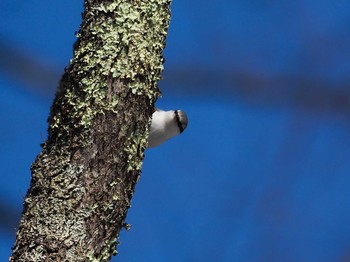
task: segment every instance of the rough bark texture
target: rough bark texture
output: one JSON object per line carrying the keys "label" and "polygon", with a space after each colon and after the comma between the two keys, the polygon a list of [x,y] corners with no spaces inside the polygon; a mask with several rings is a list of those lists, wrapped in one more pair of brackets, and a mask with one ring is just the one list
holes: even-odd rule
{"label": "rough bark texture", "polygon": [[24,202],[24,208],[12,254],[11,261],[108,261],[112,254],[116,254],[116,243],[126,215],[141,169],[143,154],[147,141],[150,119],[159,91],[157,85],[163,66],[163,53],[170,15],[170,0],[101,1],[95,0],[86,0],[82,23],[74,49],[74,55],[62,78],[51,109],[49,120],[48,140],[44,143],[42,151],[38,156],[32,166],[32,180]]}

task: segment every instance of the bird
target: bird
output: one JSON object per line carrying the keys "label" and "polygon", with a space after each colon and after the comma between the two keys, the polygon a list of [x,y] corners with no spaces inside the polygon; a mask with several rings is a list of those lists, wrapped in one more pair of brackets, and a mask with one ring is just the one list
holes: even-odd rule
{"label": "bird", "polygon": [[149,135],[147,148],[151,148],[156,147],[173,137],[182,133],[186,128],[188,123],[188,119],[186,113],[181,110],[172,110],[166,111],[156,108],[152,116],[151,126]]}

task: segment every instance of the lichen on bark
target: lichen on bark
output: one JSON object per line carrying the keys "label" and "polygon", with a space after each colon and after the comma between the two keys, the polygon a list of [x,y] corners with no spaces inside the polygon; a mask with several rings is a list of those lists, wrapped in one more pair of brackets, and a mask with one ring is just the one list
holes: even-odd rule
{"label": "lichen on bark", "polygon": [[101,1],[86,0],[82,23],[74,49],[74,55],[61,80],[51,110],[49,120],[48,138],[32,166],[32,180],[24,202],[24,208],[12,254],[11,261],[108,261],[112,254],[116,254],[116,242],[123,225],[141,169],[151,115],[154,109],[154,104],[160,93],[157,84],[160,79],[163,68],[163,53],[170,17],[170,0]]}

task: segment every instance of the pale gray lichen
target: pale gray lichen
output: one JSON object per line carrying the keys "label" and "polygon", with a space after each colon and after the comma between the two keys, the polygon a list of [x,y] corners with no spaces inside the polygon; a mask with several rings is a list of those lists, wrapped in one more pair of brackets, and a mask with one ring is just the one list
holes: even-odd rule
{"label": "pale gray lichen", "polygon": [[111,240],[107,241],[106,242],[103,249],[98,257],[94,256],[94,254],[90,253],[87,256],[88,261],[90,262],[94,262],[109,261],[111,255],[116,255],[117,253],[116,247],[117,243],[117,238],[112,238]]}

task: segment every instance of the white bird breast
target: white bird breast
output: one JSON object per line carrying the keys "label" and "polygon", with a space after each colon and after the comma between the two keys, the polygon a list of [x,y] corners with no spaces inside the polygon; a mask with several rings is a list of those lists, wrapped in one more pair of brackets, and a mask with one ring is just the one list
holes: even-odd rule
{"label": "white bird breast", "polygon": [[187,116],[185,112],[181,110],[175,110],[165,111],[158,109],[156,109],[152,116],[151,128],[149,137],[148,142],[148,148],[150,148],[158,146],[169,139],[181,133],[185,130],[187,126],[188,120]]}

